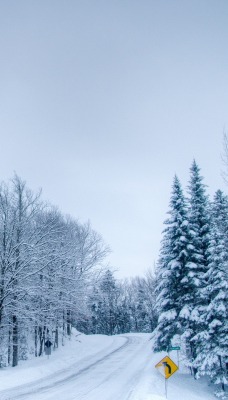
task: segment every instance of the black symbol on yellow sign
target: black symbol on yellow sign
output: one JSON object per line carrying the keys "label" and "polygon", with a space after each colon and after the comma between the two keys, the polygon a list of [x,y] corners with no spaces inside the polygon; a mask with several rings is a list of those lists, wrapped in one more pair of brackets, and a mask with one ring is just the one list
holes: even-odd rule
{"label": "black symbol on yellow sign", "polygon": [[171,366],[166,362],[161,363],[165,366],[163,367],[167,367],[168,369],[168,374],[171,375],[171,370],[172,372]]}
{"label": "black symbol on yellow sign", "polygon": [[167,379],[178,370],[178,366],[167,356],[160,361],[160,362],[155,365],[155,369],[156,367],[160,373]]}

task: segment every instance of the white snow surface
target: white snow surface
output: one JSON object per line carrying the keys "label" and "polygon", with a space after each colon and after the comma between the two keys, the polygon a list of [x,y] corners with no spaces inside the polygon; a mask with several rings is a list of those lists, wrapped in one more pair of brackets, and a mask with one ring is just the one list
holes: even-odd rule
{"label": "white snow surface", "polygon": [[[87,335],[73,333],[71,340],[67,341],[65,346],[53,351],[50,357],[44,356],[26,361],[20,361],[19,366],[14,368],[0,368],[0,400],[12,400],[16,399],[25,400],[166,400],[164,376],[154,367],[166,354],[152,352],[152,345],[149,334],[129,334],[117,335],[109,337],[104,335]],[[206,379],[194,380],[180,360],[180,369],[167,380],[167,400],[215,400],[213,393],[214,387],[208,385]],[[172,351],[169,356],[177,364],[177,351]]]}

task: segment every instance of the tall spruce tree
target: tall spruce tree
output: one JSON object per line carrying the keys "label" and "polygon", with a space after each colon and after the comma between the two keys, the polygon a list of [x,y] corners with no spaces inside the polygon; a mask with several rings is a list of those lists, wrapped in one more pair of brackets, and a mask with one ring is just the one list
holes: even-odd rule
{"label": "tall spruce tree", "polygon": [[206,187],[203,183],[203,178],[200,174],[200,169],[194,159],[190,170],[189,197],[189,210],[188,215],[190,242],[188,246],[188,251],[189,259],[186,267],[186,275],[184,279],[185,289],[184,297],[182,297],[183,307],[180,313],[180,318],[181,324],[184,328],[184,332],[183,336],[186,341],[186,348],[190,363],[188,364],[193,367],[194,375],[197,371],[194,365],[194,361],[197,355],[197,334],[205,328],[205,322],[202,317],[203,311],[207,303],[204,293],[204,289],[207,284],[208,258],[208,252],[210,237],[210,214],[208,197],[206,194]]}
{"label": "tall spruce tree", "polygon": [[199,368],[199,374],[208,374],[214,383],[221,385],[221,392],[225,392],[225,385],[227,384],[228,362],[228,323],[227,319],[228,311],[228,277],[227,273],[228,267],[228,199],[219,189],[215,195],[212,205],[212,222],[211,237],[209,251],[209,268],[206,274],[207,284],[203,292],[208,301],[208,304],[203,313],[203,318],[206,324],[204,330],[199,335],[198,355],[196,361]]}
{"label": "tall spruce tree", "polygon": [[166,350],[175,334],[182,333],[182,328],[179,321],[179,313],[183,306],[183,297],[185,289],[186,264],[188,263],[188,251],[189,235],[187,217],[187,209],[186,202],[179,179],[175,176],[174,178],[170,203],[169,217],[165,222],[166,226],[163,237],[158,265],[157,278],[158,283],[156,291],[157,297],[157,311],[159,316],[158,323],[155,333],[155,351]]}

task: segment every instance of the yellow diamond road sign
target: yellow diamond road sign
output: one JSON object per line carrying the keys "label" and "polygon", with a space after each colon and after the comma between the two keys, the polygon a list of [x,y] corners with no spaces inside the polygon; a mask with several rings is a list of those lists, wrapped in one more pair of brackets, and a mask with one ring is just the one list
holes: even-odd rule
{"label": "yellow diamond road sign", "polygon": [[155,365],[155,369],[156,367],[160,373],[167,379],[178,370],[178,366],[167,356],[160,361],[160,362]]}

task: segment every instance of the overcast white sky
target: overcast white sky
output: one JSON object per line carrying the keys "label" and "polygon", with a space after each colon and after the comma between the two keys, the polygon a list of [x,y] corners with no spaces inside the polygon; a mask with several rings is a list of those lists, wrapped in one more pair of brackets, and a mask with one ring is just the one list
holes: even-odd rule
{"label": "overcast white sky", "polygon": [[35,191],[42,186],[44,199],[59,207],[63,213],[70,214],[82,222],[90,220],[94,229],[100,232],[113,251],[109,258],[110,265],[119,270],[117,277],[141,275],[157,260],[164,221],[168,207],[173,176],[177,173],[185,189],[189,178],[189,169],[194,157],[198,163],[211,195],[219,188],[225,189],[220,173],[223,129],[228,127],[228,0],[222,0],[102,0],[0,0],[0,135],[1,139],[0,180],[8,180],[16,172]]}

